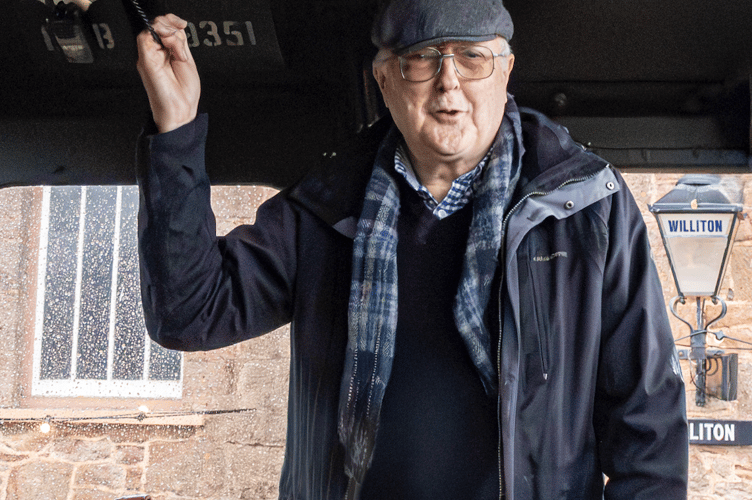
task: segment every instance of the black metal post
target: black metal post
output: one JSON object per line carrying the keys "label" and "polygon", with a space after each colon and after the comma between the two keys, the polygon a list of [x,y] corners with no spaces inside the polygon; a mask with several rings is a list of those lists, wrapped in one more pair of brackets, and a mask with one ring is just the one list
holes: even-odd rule
{"label": "black metal post", "polygon": [[[686,298],[682,295],[673,298],[670,304],[670,309],[673,315],[688,326],[690,330],[690,344],[691,348],[689,359],[695,361],[695,376],[696,396],[695,401],[697,406],[704,406],[706,401],[706,362],[707,358],[706,349],[706,337],[710,326],[725,316],[727,309],[725,302],[718,296],[710,298],[714,304],[720,303],[722,307],[721,313],[717,317],[706,323],[704,316],[704,297],[696,297],[696,327],[691,324],[680,316],[676,310],[676,306],[677,302],[686,303]],[[713,332],[719,340],[725,337],[721,332]]]}
{"label": "black metal post", "polygon": [[696,304],[697,305],[696,318],[697,330],[690,326],[691,334],[691,348],[690,359],[695,360],[695,376],[696,394],[695,401],[697,406],[704,406],[706,401],[705,398],[706,375],[705,371],[706,363],[706,331],[704,327],[703,306],[701,297],[696,297]]}

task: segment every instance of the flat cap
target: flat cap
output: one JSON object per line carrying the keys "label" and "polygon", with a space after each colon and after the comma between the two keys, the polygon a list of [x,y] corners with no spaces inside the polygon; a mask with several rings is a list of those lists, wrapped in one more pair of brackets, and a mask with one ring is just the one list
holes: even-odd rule
{"label": "flat cap", "polygon": [[372,42],[380,49],[385,48],[397,53],[402,53],[452,40],[471,41],[485,41],[493,39],[498,35],[510,41],[513,34],[513,23],[511,17],[500,0],[386,0],[376,15],[372,29]]}

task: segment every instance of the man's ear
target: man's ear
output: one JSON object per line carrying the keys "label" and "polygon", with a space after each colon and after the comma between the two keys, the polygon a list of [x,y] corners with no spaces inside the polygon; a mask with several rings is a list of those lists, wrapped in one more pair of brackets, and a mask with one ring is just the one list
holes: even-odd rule
{"label": "man's ear", "polygon": [[383,95],[386,87],[386,82],[388,77],[389,65],[390,60],[393,56],[393,53],[387,49],[381,48],[374,58],[372,64],[372,73]]}
{"label": "man's ear", "polygon": [[386,94],[387,69],[385,68],[386,62],[380,61],[382,62],[374,62],[372,66],[372,70],[373,76],[376,81],[379,88],[381,92],[382,98],[386,107],[389,108],[389,103]]}
{"label": "man's ear", "polygon": [[384,62],[380,63],[374,63],[372,66],[372,72],[375,79],[379,87],[383,94],[385,86],[386,76],[383,66]]}
{"label": "man's ear", "polygon": [[507,58],[508,59],[507,78],[508,78],[513,68],[515,60],[515,58],[514,54],[510,54]]}

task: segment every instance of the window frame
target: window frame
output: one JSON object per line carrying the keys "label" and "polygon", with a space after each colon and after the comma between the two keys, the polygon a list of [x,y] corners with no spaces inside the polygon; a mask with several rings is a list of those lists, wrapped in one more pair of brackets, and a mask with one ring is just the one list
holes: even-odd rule
{"label": "window frame", "polygon": [[41,379],[42,363],[45,301],[50,220],[51,186],[44,186],[42,194],[37,247],[36,278],[34,297],[32,331],[33,329],[31,388],[29,396],[33,398],[103,398],[127,400],[140,399],[182,399],[185,358],[181,353],[179,363],[179,378],[175,380],[148,380],[151,347],[152,343],[144,329],[143,370],[140,379],[120,380],[113,378],[113,363],[115,344],[115,315],[117,308],[117,292],[121,226],[122,194],[124,186],[116,186],[115,223],[113,242],[112,268],[110,282],[109,310],[107,340],[107,379],[76,379],[78,325],[80,310],[81,281],[85,223],[84,223],[87,186],[81,186],[81,208],[79,214],[75,277],[74,320],[70,376],[66,379]]}

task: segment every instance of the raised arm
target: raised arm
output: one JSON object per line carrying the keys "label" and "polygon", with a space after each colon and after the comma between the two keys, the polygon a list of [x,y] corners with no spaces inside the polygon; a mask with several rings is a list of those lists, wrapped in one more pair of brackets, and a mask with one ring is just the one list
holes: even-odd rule
{"label": "raised arm", "polygon": [[196,115],[201,84],[183,32],[186,22],[171,14],[156,19],[153,27],[161,38],[163,46],[146,30],[138,36],[139,59],[138,68],[148,95],[158,133],[147,129],[139,140],[137,155],[137,176],[140,189],[139,232],[139,253],[142,300],[147,329],[152,339],[169,348],[184,350],[203,350],[223,347],[272,330],[290,321],[293,279],[295,268],[295,218],[288,204],[279,197],[259,210],[255,225],[240,227],[225,237],[217,237],[210,200],[212,187],[203,162],[208,125],[208,115]]}
{"label": "raised arm", "polygon": [[155,19],[152,26],[161,39],[162,45],[157,42],[148,30],[144,30],[137,38],[138,56],[137,67],[147,93],[154,120],[160,133],[169,132],[194,120],[197,114],[198,104],[200,96],[200,80],[194,60],[188,46],[184,29],[188,23],[171,13]]}

